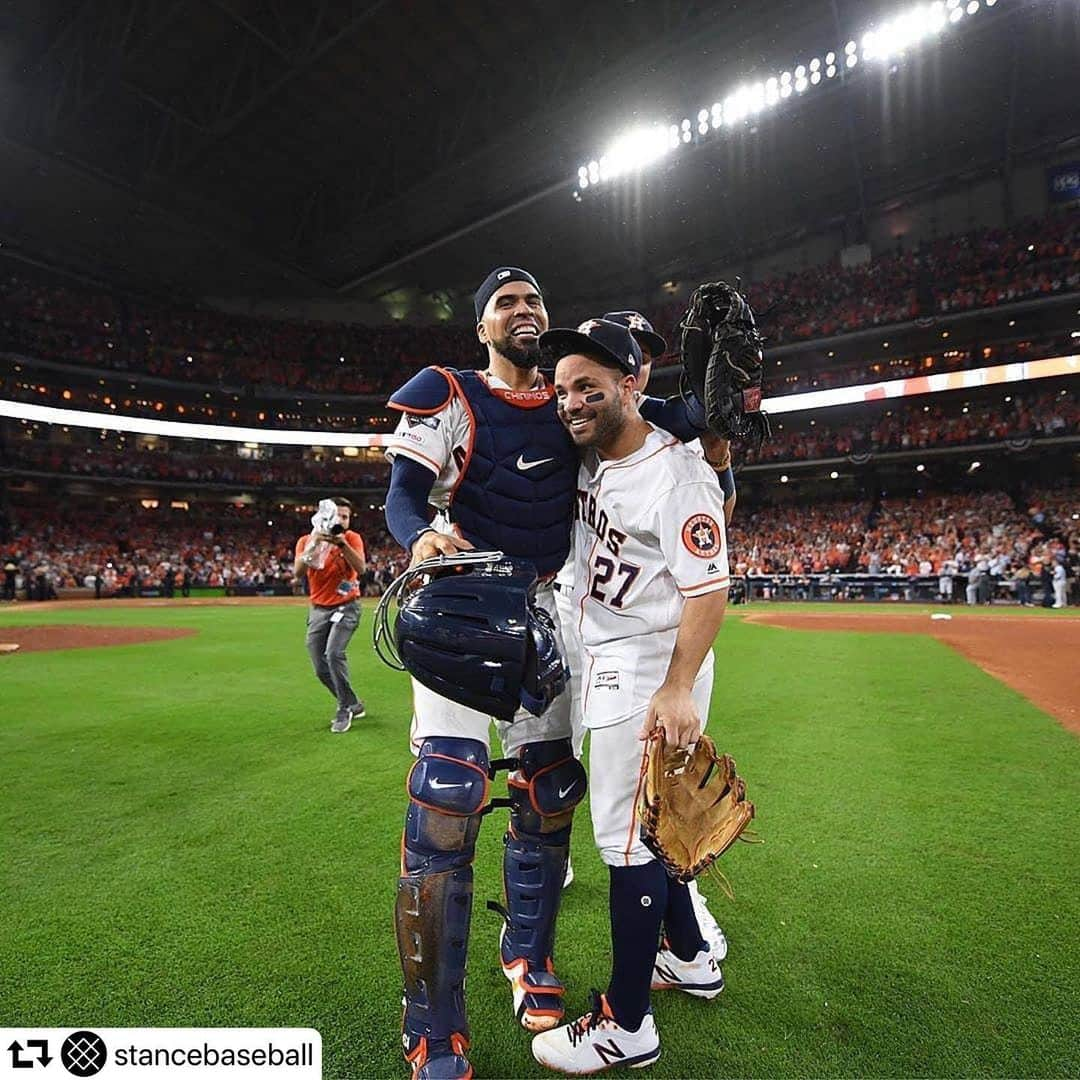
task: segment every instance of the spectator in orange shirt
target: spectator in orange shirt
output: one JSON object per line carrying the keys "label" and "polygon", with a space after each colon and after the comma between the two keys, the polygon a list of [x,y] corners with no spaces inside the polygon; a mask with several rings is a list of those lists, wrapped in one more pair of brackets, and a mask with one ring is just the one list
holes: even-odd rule
{"label": "spectator in orange shirt", "polygon": [[353,507],[347,499],[335,497],[338,521],[328,532],[314,531],[303,536],[296,542],[294,576],[307,575],[311,603],[307,623],[307,647],[316,675],[337,700],[337,709],[331,725],[331,732],[342,733],[348,731],[354,718],[363,718],[366,708],[351,686],[346,651],[360,618],[360,593],[359,576],[366,571],[365,547],[361,536],[350,529]]}

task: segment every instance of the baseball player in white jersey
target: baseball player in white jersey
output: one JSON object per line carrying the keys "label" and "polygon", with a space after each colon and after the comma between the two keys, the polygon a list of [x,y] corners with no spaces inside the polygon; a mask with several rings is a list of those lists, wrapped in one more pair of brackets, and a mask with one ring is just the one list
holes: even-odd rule
{"label": "baseball player in white jersey", "polygon": [[636,383],[642,352],[627,327],[599,318],[572,330],[550,330],[540,340],[557,364],[555,382],[560,418],[583,454],[578,483],[574,541],[575,567],[573,598],[583,643],[582,713],[591,735],[591,810],[595,841],[609,869],[613,966],[606,994],[597,997],[590,1012],[573,1023],[535,1036],[532,1050],[539,1063],[569,1073],[593,1073],[613,1066],[646,1065],[660,1056],[659,1038],[650,1007],[650,989],[681,989],[701,998],[714,998],[724,986],[717,960],[701,931],[688,888],[674,881],[640,840],[636,811],[647,732],[662,725],[668,740],[683,747],[697,740],[707,716],[713,677],[712,644],[722,622],[729,580],[724,523],[724,495],[711,468],[698,455],[643,419],[637,410]]}

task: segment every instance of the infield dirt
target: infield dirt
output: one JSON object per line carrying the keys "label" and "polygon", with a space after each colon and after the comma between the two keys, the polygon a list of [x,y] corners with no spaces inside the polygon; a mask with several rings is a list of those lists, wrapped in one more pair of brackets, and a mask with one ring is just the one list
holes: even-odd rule
{"label": "infield dirt", "polygon": [[990,618],[959,614],[947,620],[933,620],[928,613],[879,613],[867,611],[833,610],[825,611],[753,611],[744,616],[746,622],[794,630],[930,635],[946,644],[997,679],[1016,690],[1071,731],[1080,735],[1080,669],[1068,658],[1080,656],[1080,619],[1064,615],[1058,618],[1035,618],[1003,615]]}
{"label": "infield dirt", "polygon": [[18,653],[113,646],[149,643],[191,636],[198,632],[193,629],[154,627],[116,627],[81,625],[40,625],[27,627],[9,626],[0,628],[0,644],[18,644]]}

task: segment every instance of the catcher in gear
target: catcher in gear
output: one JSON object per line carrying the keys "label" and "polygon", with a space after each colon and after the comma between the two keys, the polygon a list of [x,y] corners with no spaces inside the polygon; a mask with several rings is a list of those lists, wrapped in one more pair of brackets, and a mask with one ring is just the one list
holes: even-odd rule
{"label": "catcher in gear", "polygon": [[757,329],[753,311],[738,289],[722,281],[699,285],[691,295],[687,309],[680,324],[682,371],[680,389],[687,398],[703,404],[705,427],[720,438],[747,442],[756,448],[771,435],[768,415],[760,411],[763,373],[762,348],[763,338]]}
{"label": "catcher in gear", "polygon": [[552,1069],[577,1074],[651,1063],[660,1055],[660,1040],[650,1005],[650,990],[675,989],[710,1000],[723,989],[723,975],[694,911],[689,888],[662,863],[642,840],[637,808],[653,732],[662,729],[670,746],[684,749],[698,741],[711,696],[713,669],[712,644],[722,623],[729,580],[724,525],[724,496],[711,469],[700,457],[639,415],[635,390],[642,356],[627,327],[595,318],[572,330],[552,330],[540,338],[556,365],[555,387],[560,416],[581,454],[574,530],[575,572],[574,600],[580,613],[583,648],[582,707],[591,742],[590,808],[595,840],[609,872],[613,966],[605,994],[596,993],[592,1010],[575,1022],[537,1035],[533,1041],[534,1058]]}

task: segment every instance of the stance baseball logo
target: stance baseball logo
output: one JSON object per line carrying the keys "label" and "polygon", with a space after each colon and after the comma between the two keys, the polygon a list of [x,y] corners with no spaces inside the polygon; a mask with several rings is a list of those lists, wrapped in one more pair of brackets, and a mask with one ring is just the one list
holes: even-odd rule
{"label": "stance baseball logo", "polygon": [[106,1064],[108,1057],[107,1047],[101,1037],[92,1031],[81,1030],[73,1033],[65,1040],[61,1048],[61,1061],[68,1072],[77,1077],[89,1077],[98,1073]]}

